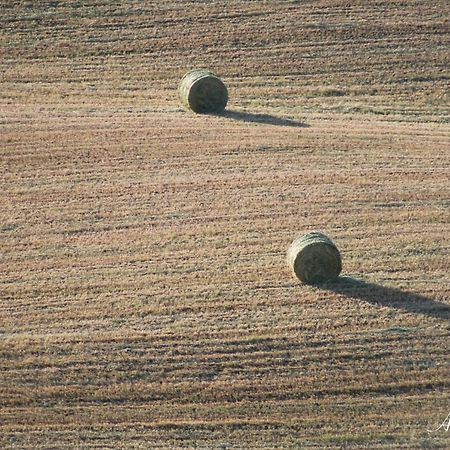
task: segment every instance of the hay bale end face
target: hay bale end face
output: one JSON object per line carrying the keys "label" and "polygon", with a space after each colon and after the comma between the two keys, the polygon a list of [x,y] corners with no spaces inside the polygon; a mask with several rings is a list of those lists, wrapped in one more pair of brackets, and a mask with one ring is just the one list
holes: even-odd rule
{"label": "hay bale end face", "polygon": [[228,101],[228,92],[226,86],[218,77],[208,70],[196,69],[185,74],[179,83],[178,93],[180,100],[185,107],[197,113],[220,113],[224,111]]}
{"label": "hay bale end face", "polygon": [[312,284],[335,280],[339,275],[342,269],[341,257],[339,251],[333,242],[325,235],[319,232],[312,232],[294,239],[289,249],[287,256],[289,265],[298,279],[305,283]]}

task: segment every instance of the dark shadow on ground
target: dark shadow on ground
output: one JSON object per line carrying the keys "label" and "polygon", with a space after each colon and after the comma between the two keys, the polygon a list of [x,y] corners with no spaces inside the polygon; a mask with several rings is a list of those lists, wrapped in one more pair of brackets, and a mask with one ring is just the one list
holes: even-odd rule
{"label": "dark shadow on ground", "polygon": [[219,115],[222,117],[229,118],[234,120],[253,123],[261,123],[273,125],[278,126],[283,126],[305,128],[309,127],[309,125],[297,120],[289,119],[271,115],[267,114],[261,114],[245,112],[229,110],[225,110],[224,112]]}
{"label": "dark shadow on ground", "polygon": [[364,281],[349,277],[341,277],[335,282],[330,282],[319,285],[320,287],[352,298],[359,299],[372,304],[386,306],[405,311],[422,314],[428,316],[443,319],[450,320],[450,305],[421,295]]}

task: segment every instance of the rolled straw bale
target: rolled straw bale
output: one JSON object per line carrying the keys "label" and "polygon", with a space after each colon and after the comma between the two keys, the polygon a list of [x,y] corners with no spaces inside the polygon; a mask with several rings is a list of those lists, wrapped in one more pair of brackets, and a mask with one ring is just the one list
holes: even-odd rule
{"label": "rolled straw bale", "polygon": [[202,69],[196,69],[190,71],[184,75],[180,82],[178,89],[178,93],[180,100],[185,107],[197,113],[219,113],[223,112],[227,104],[228,98],[228,92],[226,87],[220,79],[210,71]]}
{"label": "rolled straw bale", "polygon": [[333,242],[327,236],[320,232],[315,231],[298,237],[292,242],[287,254],[288,264],[292,269],[298,279],[305,283],[313,284],[336,279],[340,274],[342,267],[341,257],[339,251]]}

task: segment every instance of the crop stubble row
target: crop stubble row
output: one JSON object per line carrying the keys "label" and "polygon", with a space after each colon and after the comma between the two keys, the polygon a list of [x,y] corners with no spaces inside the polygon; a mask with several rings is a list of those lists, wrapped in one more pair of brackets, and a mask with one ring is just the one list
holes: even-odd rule
{"label": "crop stubble row", "polygon": [[[435,407],[447,384],[445,347],[448,331],[440,320],[387,306],[379,306],[317,289],[297,286],[285,267],[284,253],[294,231],[327,224],[342,246],[346,273],[368,273],[373,281],[401,286],[442,302],[448,295],[446,257],[448,250],[442,231],[448,219],[446,182],[446,138],[431,125],[400,125],[375,122],[359,123],[348,129],[346,143],[340,143],[340,124],[315,121],[303,129],[237,123],[221,118],[198,119],[179,114],[177,119],[185,137],[181,145],[178,128],[164,132],[171,144],[159,149],[148,136],[159,132],[167,117],[154,114],[138,126],[125,115],[119,140],[113,132],[97,152],[91,150],[98,137],[77,131],[78,124],[69,118],[52,119],[54,130],[48,133],[48,146],[38,154],[28,152],[37,133],[45,143],[46,135],[41,129],[27,131],[10,143],[12,160],[3,177],[3,205],[10,205],[3,233],[2,327],[6,341],[3,367],[5,415],[12,418],[4,426],[5,435],[26,440],[26,429],[18,425],[24,410],[39,430],[61,426],[56,442],[69,444],[74,429],[95,441],[100,434],[113,443],[112,430],[141,428],[141,435],[161,447],[172,439],[202,439],[199,430],[213,428],[204,442],[228,435],[245,446],[246,434],[306,442],[324,416],[330,421],[330,433],[343,411],[336,412],[332,404],[338,400],[351,409],[364,400],[366,409],[380,397],[405,395],[424,407]],[[373,131],[382,125],[392,150],[383,150]],[[200,155],[193,138],[204,132],[207,144]],[[423,165],[423,147],[433,145],[433,160]],[[82,426],[85,413],[96,419],[93,431]],[[241,402],[261,409],[262,420],[257,420]],[[393,413],[390,419],[397,425],[414,418]],[[386,428],[382,413],[374,413],[373,424]],[[227,135],[226,149],[211,131],[215,129],[218,136]],[[303,418],[316,405],[322,405],[319,413]],[[74,409],[72,419],[62,418],[63,411]],[[346,423],[348,433],[352,433],[353,412]],[[349,164],[355,156],[362,161],[358,168]],[[330,169],[329,160],[336,160],[336,176]],[[73,147],[82,150],[79,165]],[[295,410],[284,409],[285,402],[293,402]],[[14,163],[23,150],[21,165]]]}
{"label": "crop stubble row", "polygon": [[414,1],[408,2],[384,1],[362,5],[345,6],[340,2],[320,1],[295,3],[283,1],[261,3],[233,1],[225,6],[220,2],[197,3],[126,3],[120,7],[108,2],[74,8],[69,6],[45,7],[43,2],[35,2],[36,7],[8,1],[11,8],[3,7],[2,21],[4,56],[4,98],[14,104],[39,100],[43,108],[62,108],[61,103],[76,110],[81,106],[97,109],[106,105],[135,109],[152,106],[178,106],[172,93],[185,69],[200,66],[212,68],[229,83],[233,97],[243,106],[254,109],[268,108],[279,109],[288,108],[298,114],[319,112],[380,114],[404,120],[448,120],[448,32],[442,12],[446,10],[445,2]]}

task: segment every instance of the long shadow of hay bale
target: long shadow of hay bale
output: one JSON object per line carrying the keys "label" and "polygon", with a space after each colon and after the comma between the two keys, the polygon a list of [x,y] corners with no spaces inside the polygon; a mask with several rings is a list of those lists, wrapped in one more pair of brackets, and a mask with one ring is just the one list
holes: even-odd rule
{"label": "long shadow of hay bale", "polygon": [[380,305],[442,319],[450,320],[450,305],[421,295],[394,288],[384,286],[349,277],[340,277],[335,283],[322,283],[320,287],[348,297],[362,300],[375,305]]}
{"label": "long shadow of hay bale", "polygon": [[261,123],[279,126],[299,127],[304,128],[309,127],[309,125],[297,120],[289,119],[271,115],[267,114],[261,114],[245,112],[231,110],[227,110],[220,114],[221,118],[222,117],[228,118],[239,121],[257,123]]}

